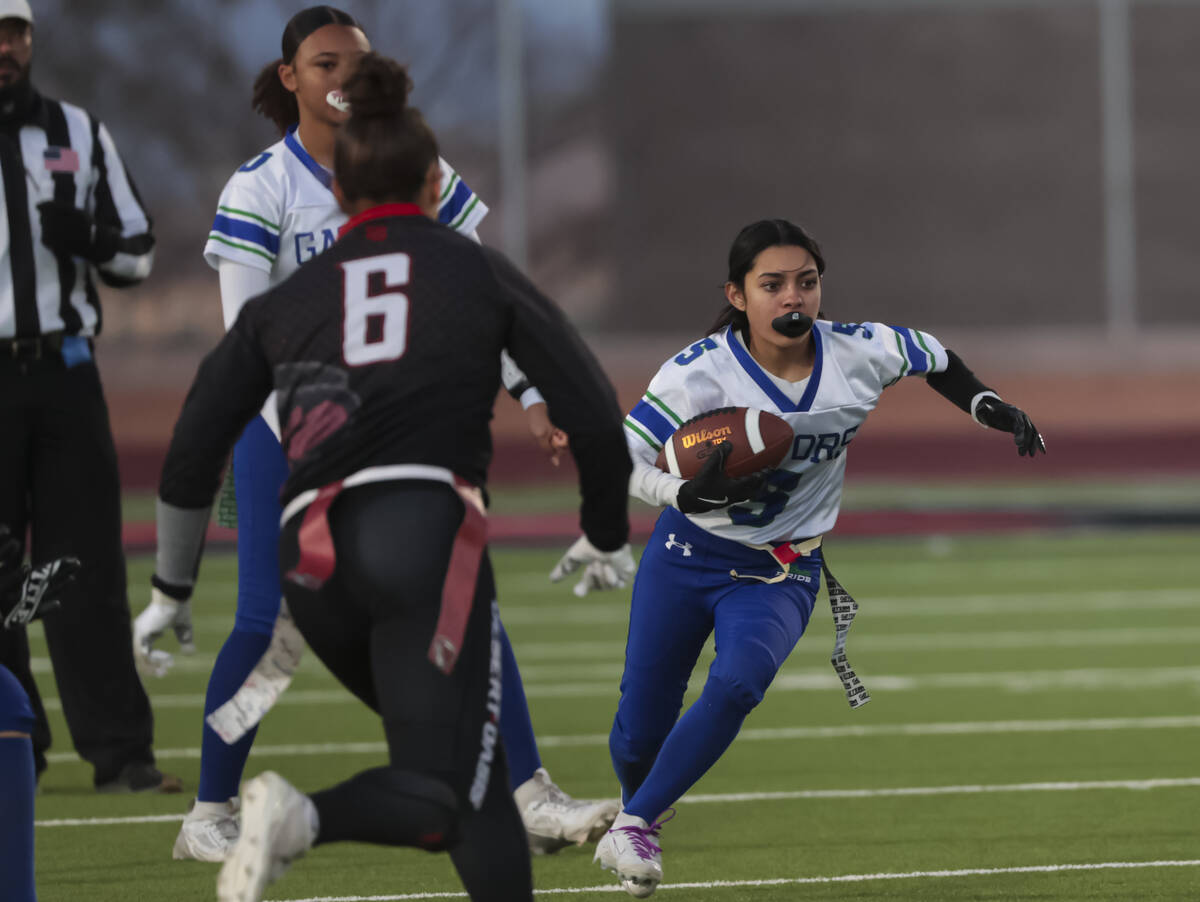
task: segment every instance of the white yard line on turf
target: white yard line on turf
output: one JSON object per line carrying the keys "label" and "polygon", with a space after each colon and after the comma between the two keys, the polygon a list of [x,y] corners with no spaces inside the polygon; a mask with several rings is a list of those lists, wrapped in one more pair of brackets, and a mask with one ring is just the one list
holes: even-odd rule
{"label": "white yard line on turf", "polygon": [[[274,705],[305,705],[344,704],[348,706],[356,706],[360,703],[345,689],[330,689],[328,690],[291,690],[285,693],[276,701]],[[151,706],[156,709],[179,708],[195,708],[197,712],[202,712],[206,695],[197,693],[177,694],[161,694],[150,692]],[[46,710],[61,711],[61,700],[56,697],[43,698],[43,703]]]}
{"label": "white yard line on turf", "polygon": [[[857,737],[962,735],[1016,733],[1042,733],[1200,728],[1200,716],[1160,716],[1135,718],[1100,718],[1040,720],[946,722],[767,728],[747,728],[738,733],[738,742]],[[377,741],[306,744],[254,745],[251,754],[258,757],[291,757],[330,754],[380,754],[387,751],[385,742]],[[540,747],[599,747],[608,745],[608,733],[540,736],[538,742]],[[154,750],[158,759],[195,759],[200,757],[200,747]],[[48,762],[57,764],[85,763],[72,752],[55,752],[47,755]]]}
{"label": "white yard line on turf", "polygon": [[[977,594],[934,597],[925,594],[917,596],[875,595],[860,590],[855,591],[862,606],[861,618],[889,618],[985,615],[1011,613],[1068,613],[1094,611],[1125,610],[1132,614],[1148,610],[1169,610],[1195,608],[1197,591],[1193,588],[1160,588],[1131,591],[1099,590],[1002,594]],[[545,624],[560,623],[623,624],[628,622],[628,600],[620,595],[600,596],[586,606],[505,604],[502,590],[501,599],[501,619],[508,624]],[[227,635],[232,627],[232,614],[193,616],[193,626],[197,634]],[[30,639],[35,645],[42,641],[39,634],[31,634]]]}
{"label": "white yard line on turf", "polygon": [[173,814],[169,815],[158,815],[115,817],[81,818],[72,818],[54,819],[35,821],[35,826],[40,827],[110,826],[115,825],[142,824],[172,822],[180,822],[185,818],[185,814]]}
{"label": "white yard line on turf", "polygon": [[728,794],[687,794],[678,803],[718,803],[815,799],[850,799],[1003,793],[1087,791],[1092,790],[1148,790],[1162,788],[1177,788],[1200,787],[1200,777],[1133,780],[1101,781],[1062,781],[1006,784],[884,788],[780,791]]}
{"label": "white yard line on turf", "polygon": [[[994,689],[1018,693],[1076,691],[1138,691],[1175,686],[1200,686],[1200,667],[1180,667],[1151,668],[1086,668],[1036,671],[999,671],[917,674],[881,674],[862,672],[862,679],[872,690],[897,692],[912,691]],[[613,665],[611,679],[600,679],[584,682],[538,682],[528,678],[535,668],[526,671],[525,693],[528,698],[615,698],[618,693],[620,665]],[[771,686],[771,692],[827,692],[841,688],[836,675],[829,667],[780,673]],[[340,689],[286,691],[275,704],[283,706],[336,704],[352,704],[352,695]],[[152,706],[156,708],[203,708],[204,696],[198,693],[151,693]],[[47,710],[62,710],[59,698],[49,697],[43,700]]]}
{"label": "white yard line on turf", "polygon": [[[1129,627],[1092,629],[1078,627],[1068,630],[928,632],[876,635],[865,633],[854,637],[854,648],[865,651],[878,650],[896,651],[1055,648],[1127,647],[1200,644],[1200,627]],[[624,639],[601,641],[515,643],[514,647],[526,681],[581,676],[619,675],[625,647]],[[171,673],[211,673],[216,654],[189,655],[176,655]],[[48,656],[31,657],[31,671],[36,674],[51,674],[52,666]],[[305,670],[324,677],[326,673],[314,659],[304,661]],[[713,656],[711,641],[701,656],[702,663]],[[581,664],[585,659],[596,663]]]}
{"label": "white yard line on turf", "polygon": [[[876,798],[1009,793],[1131,790],[1144,791],[1156,789],[1200,787],[1200,777],[1182,778],[1156,778],[1136,780],[1094,781],[1061,781],[1006,784],[811,790],[715,794],[689,794],[678,800],[680,804],[736,803],[756,801],[781,801],[811,799],[867,799]],[[86,826],[151,823],[181,821],[185,815],[168,815],[62,819],[37,821],[36,825],[42,827]]]}
{"label": "white yard line on turf", "polygon": [[[1195,588],[1131,590],[960,595],[941,598],[872,595],[861,590],[854,590],[861,605],[860,617],[884,618],[966,616],[994,614],[1027,613],[1045,614],[1108,610],[1124,610],[1132,613],[1152,609],[1194,608],[1196,601]],[[599,600],[586,606],[553,605],[506,605],[501,597],[501,618],[507,625],[567,623],[582,624],[626,623],[628,619],[628,600],[615,595],[611,600]]]}
{"label": "white yard line on turf", "polygon": [[[934,690],[995,689],[1022,693],[1044,691],[1134,691],[1180,685],[1200,685],[1200,667],[1179,667],[1123,668],[1086,668],[1034,671],[994,671],[922,674],[880,674],[859,670],[862,681],[873,691],[925,691]],[[613,679],[582,682],[525,682],[525,691],[528,698],[589,698],[614,697],[618,694],[619,670],[619,666],[613,668]],[[829,667],[781,673],[771,684],[771,693],[789,692],[828,691],[840,689],[841,685],[835,673]]]}
{"label": "white yard line on turf", "polygon": [[[965,868],[961,869],[836,875],[828,876],[660,884],[658,891],[850,883],[885,880],[936,879],[981,876],[995,876],[1015,874],[1055,873],[1121,869],[1134,869],[1200,866],[1200,859],[1190,860],[1128,861],[1039,865],[997,868]],[[289,899],[282,902],[407,902],[413,900],[467,898],[464,892],[436,892],[391,895],[306,897],[302,899]],[[592,893],[623,893],[623,889],[614,883],[587,887],[566,887],[534,890],[535,895],[558,895]]]}
{"label": "white yard line on turf", "polygon": [[[868,650],[985,649],[992,648],[1082,647],[1193,644],[1200,644],[1200,627],[1128,627],[1091,629],[1081,626],[1067,630],[928,632],[875,635],[864,632],[853,636],[853,648]],[[604,659],[621,663],[626,645],[622,638],[605,641],[514,642],[514,650],[525,674],[527,661],[548,661],[577,662],[583,659]],[[705,652],[711,655],[711,642]]]}

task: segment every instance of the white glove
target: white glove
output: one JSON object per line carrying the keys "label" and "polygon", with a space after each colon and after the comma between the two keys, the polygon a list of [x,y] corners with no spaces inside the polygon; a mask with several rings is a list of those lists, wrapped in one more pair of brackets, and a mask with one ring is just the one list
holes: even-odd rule
{"label": "white glove", "polygon": [[191,655],[195,650],[189,602],[175,600],[153,587],[151,602],[135,619],[133,625],[133,649],[135,660],[140,668],[150,676],[163,677],[173,664],[174,658],[169,652],[153,648],[153,643],[162,636],[168,627],[172,628],[180,645],[180,652]]}
{"label": "white glove", "polygon": [[631,548],[628,543],[613,552],[600,551],[585,536],[581,536],[568,550],[552,570],[549,580],[558,582],[584,565],[582,577],[573,589],[575,595],[582,598],[590,591],[623,587],[634,574],[636,567],[632,557]]}

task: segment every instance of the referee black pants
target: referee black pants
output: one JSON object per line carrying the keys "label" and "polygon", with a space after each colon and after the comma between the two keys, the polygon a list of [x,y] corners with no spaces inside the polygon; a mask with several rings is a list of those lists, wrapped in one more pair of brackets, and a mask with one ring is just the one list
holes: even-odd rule
{"label": "referee black pants", "polygon": [[[63,592],[61,607],[42,622],[63,711],[76,751],[93,766],[97,785],[115,779],[126,763],[152,762],[153,721],[149,702],[134,665],[121,530],[120,487],[115,450],[97,368],[90,360],[68,370],[57,353],[32,360],[0,359],[0,518],[18,538],[31,531],[31,559],[35,565],[66,554],[78,557],[83,565],[74,583]],[[0,661],[10,668],[28,692],[38,718],[32,737],[41,767],[51,736],[31,668],[26,632],[0,629]]]}
{"label": "referee black pants", "polygon": [[[321,821],[318,842],[349,840],[447,849],[471,899],[506,902],[532,899],[531,865],[524,828],[511,793],[498,728],[500,664],[499,622],[491,564],[484,552],[462,648],[453,671],[447,676],[427,658],[438,620],[442,590],[456,534],[463,519],[464,503],[450,486],[434,482],[403,480],[367,484],[344,490],[328,511],[337,559],[335,572],[317,592],[285,579],[285,592],[294,620],[312,649],[347,688],[380,714],[389,750],[389,767],[367,771],[339,786],[312,795]],[[299,561],[297,538],[303,514],[296,514],[284,526],[281,541],[281,572],[288,573]],[[440,837],[434,845],[423,841],[430,836]]]}

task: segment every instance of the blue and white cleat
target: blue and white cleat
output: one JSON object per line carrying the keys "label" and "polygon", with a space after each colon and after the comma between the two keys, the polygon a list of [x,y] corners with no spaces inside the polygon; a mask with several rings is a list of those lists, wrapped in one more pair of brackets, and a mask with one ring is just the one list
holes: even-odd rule
{"label": "blue and white cleat", "polygon": [[194,801],[182,824],[174,845],[172,857],[177,860],[193,859],[206,862],[219,863],[225,861],[232,852],[239,835],[239,799],[235,797],[224,803],[202,803]]}

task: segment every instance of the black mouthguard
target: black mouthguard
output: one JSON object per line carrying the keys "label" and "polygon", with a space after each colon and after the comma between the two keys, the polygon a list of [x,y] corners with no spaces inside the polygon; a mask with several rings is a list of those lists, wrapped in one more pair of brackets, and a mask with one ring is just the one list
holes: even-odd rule
{"label": "black mouthguard", "polygon": [[798,311],[794,311],[773,319],[771,325],[774,330],[788,337],[794,338],[804,335],[812,328],[813,322],[812,318]]}

